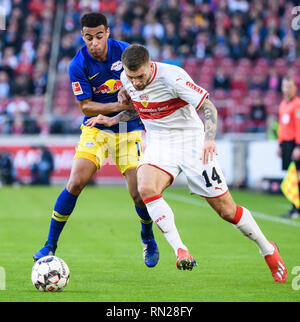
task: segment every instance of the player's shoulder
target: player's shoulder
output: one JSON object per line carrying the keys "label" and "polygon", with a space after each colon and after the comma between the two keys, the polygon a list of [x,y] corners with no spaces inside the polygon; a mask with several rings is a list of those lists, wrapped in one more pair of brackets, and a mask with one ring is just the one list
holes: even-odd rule
{"label": "player's shoulder", "polygon": [[159,74],[164,74],[166,71],[171,72],[182,72],[185,70],[179,66],[171,64],[159,62],[154,62],[154,64],[156,64],[158,71]]}
{"label": "player's shoulder", "polygon": [[73,73],[74,71],[78,71],[78,70],[83,68],[85,63],[86,55],[85,50],[86,52],[86,46],[84,45],[78,50],[76,54],[70,62],[69,65],[69,73]]}
{"label": "player's shoulder", "polygon": [[187,74],[185,70],[179,66],[176,65],[159,62],[154,62],[155,65],[156,63],[157,69],[157,77],[166,81],[174,81],[179,77],[187,76]]}
{"label": "player's shoulder", "polygon": [[299,108],[300,106],[300,97],[298,96],[296,96],[295,103],[296,107]]}
{"label": "player's shoulder", "polygon": [[114,39],[115,38],[108,38],[108,42],[110,47],[115,50],[119,49],[122,53],[129,45],[130,47],[130,44],[126,42]]}

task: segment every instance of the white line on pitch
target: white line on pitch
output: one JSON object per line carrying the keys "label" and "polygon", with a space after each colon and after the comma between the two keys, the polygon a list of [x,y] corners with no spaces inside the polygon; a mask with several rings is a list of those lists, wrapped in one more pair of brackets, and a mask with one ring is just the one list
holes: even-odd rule
{"label": "white line on pitch", "polygon": [[[188,204],[203,207],[210,208],[212,209],[206,201],[200,199],[198,200],[187,196],[183,196],[175,193],[166,192],[164,195],[169,199],[176,201],[182,202]],[[273,222],[275,222],[292,226],[300,227],[300,222],[293,221],[292,219],[288,219],[277,217],[272,216],[267,214],[254,211],[251,210],[252,215],[257,218],[262,219]]]}

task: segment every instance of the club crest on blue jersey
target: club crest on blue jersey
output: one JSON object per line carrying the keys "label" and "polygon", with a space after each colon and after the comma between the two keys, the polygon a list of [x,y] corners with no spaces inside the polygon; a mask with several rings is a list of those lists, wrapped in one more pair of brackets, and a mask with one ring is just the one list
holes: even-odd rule
{"label": "club crest on blue jersey", "polygon": [[121,70],[123,66],[122,67],[122,63],[119,59],[118,61],[112,64],[111,69],[112,70],[119,71]]}

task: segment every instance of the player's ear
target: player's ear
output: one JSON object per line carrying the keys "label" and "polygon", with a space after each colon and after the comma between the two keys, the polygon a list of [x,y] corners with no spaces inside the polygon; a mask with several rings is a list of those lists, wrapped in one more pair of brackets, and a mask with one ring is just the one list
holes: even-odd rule
{"label": "player's ear", "polygon": [[110,29],[111,28],[107,27],[106,31],[107,35],[107,39],[110,35]]}
{"label": "player's ear", "polygon": [[150,59],[149,66],[150,64],[150,70],[152,74],[154,70],[154,64]]}

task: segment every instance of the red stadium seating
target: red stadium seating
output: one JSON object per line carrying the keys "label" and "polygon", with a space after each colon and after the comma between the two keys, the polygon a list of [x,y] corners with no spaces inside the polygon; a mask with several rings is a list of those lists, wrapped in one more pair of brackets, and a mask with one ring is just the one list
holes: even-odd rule
{"label": "red stadium seating", "polygon": [[[283,45],[287,36],[284,10],[289,8],[289,1],[282,1],[280,8],[276,11],[270,1],[265,1],[264,6],[259,5],[260,1],[245,0],[257,11],[257,26],[247,26],[247,31],[240,38],[236,37],[243,49],[237,56],[231,47],[232,34],[233,28],[239,35],[244,26],[235,26],[235,17],[236,13],[230,12],[228,4],[220,10],[222,1],[206,1],[205,3],[210,9],[211,14],[208,19],[204,16],[200,19],[196,17],[202,9],[203,1],[179,1],[180,6],[178,12],[180,19],[170,19],[174,10],[168,11],[169,1],[157,1],[156,5],[152,7],[154,0],[146,0],[137,12],[142,11],[142,15],[137,18],[135,10],[124,1],[120,1],[120,13],[116,8],[116,4],[112,4],[108,9],[110,17],[111,29],[111,36],[132,43],[130,31],[134,21],[141,20],[141,37],[139,41],[145,45],[151,47],[142,31],[142,27],[147,24],[147,19],[140,19],[151,13],[161,18],[158,22],[165,32],[164,37],[157,39],[158,53],[156,59],[160,60],[165,47],[169,46],[172,40],[173,56],[181,65],[197,84],[209,91],[211,100],[216,104],[225,130],[236,132],[246,130],[247,122],[245,115],[249,115],[250,108],[257,96],[262,98],[268,113],[277,116],[279,103],[282,98],[281,93],[268,89],[268,84],[261,86],[261,90],[250,90],[260,86],[259,81],[251,83],[254,75],[270,76],[270,69],[275,70],[281,78],[286,75],[293,75],[300,90],[300,61],[298,43],[299,34],[288,35],[294,38],[295,52],[297,58],[293,60]],[[71,89],[67,68],[67,64],[81,45],[80,36],[80,24],[78,18],[84,10],[91,10],[92,1],[66,0],[66,12],[62,30],[62,36],[57,45],[61,45],[58,61],[58,67],[65,72],[58,72],[55,83],[53,114],[79,116],[81,112]],[[48,56],[52,39],[52,28],[56,17],[55,12],[56,6],[42,6],[44,10],[38,10],[30,5],[22,5],[30,1],[8,1],[13,9],[18,6],[24,8],[22,22],[18,27],[17,34],[21,41],[27,41],[26,45],[16,44],[11,62],[17,61],[14,73],[25,63],[21,51],[29,47],[33,39],[33,61],[27,61],[27,65],[31,73],[35,71],[35,64],[45,69],[43,76],[48,77]],[[45,87],[41,86],[42,81],[40,79],[33,84],[39,89],[33,89],[27,96],[32,116],[43,114]],[[214,76],[218,67],[222,67],[230,81],[230,90],[214,89]],[[279,51],[267,51],[270,32],[270,28],[275,28],[280,40],[277,45],[281,47]],[[0,113],[3,118],[7,117],[6,108],[7,104],[13,97],[13,88],[6,98],[0,98]],[[2,54],[0,61],[0,69],[6,49],[15,45],[9,42],[10,33],[0,33],[3,37]],[[173,43],[173,37],[167,37],[167,24],[174,24],[174,30],[178,30],[176,36],[178,41]],[[31,26],[24,27],[24,36],[22,28],[26,25],[26,20],[35,21],[41,30],[37,34]],[[247,51],[253,42],[259,45],[259,51],[253,55]],[[268,23],[270,11],[277,22],[277,26],[272,26]],[[7,30],[10,30],[10,21],[14,24],[12,29],[16,29],[18,22],[14,19],[8,19]],[[250,13],[238,12],[245,24]],[[262,37],[255,27],[262,28],[266,31],[266,37]],[[69,45],[64,35],[69,35],[73,41]],[[45,51],[47,55],[37,64],[38,59]],[[45,44],[49,45],[49,50],[40,50]],[[16,79],[12,76],[9,83],[14,83]],[[218,16],[219,9],[222,13],[220,22]],[[35,18],[29,16],[31,12],[35,12]],[[116,12],[120,15],[114,20]],[[42,23],[45,18],[47,23]]]}
{"label": "red stadium seating", "polygon": [[288,67],[288,63],[287,63],[286,59],[279,58],[274,61],[274,65],[273,65],[277,73],[281,76],[283,76],[287,74]]}

